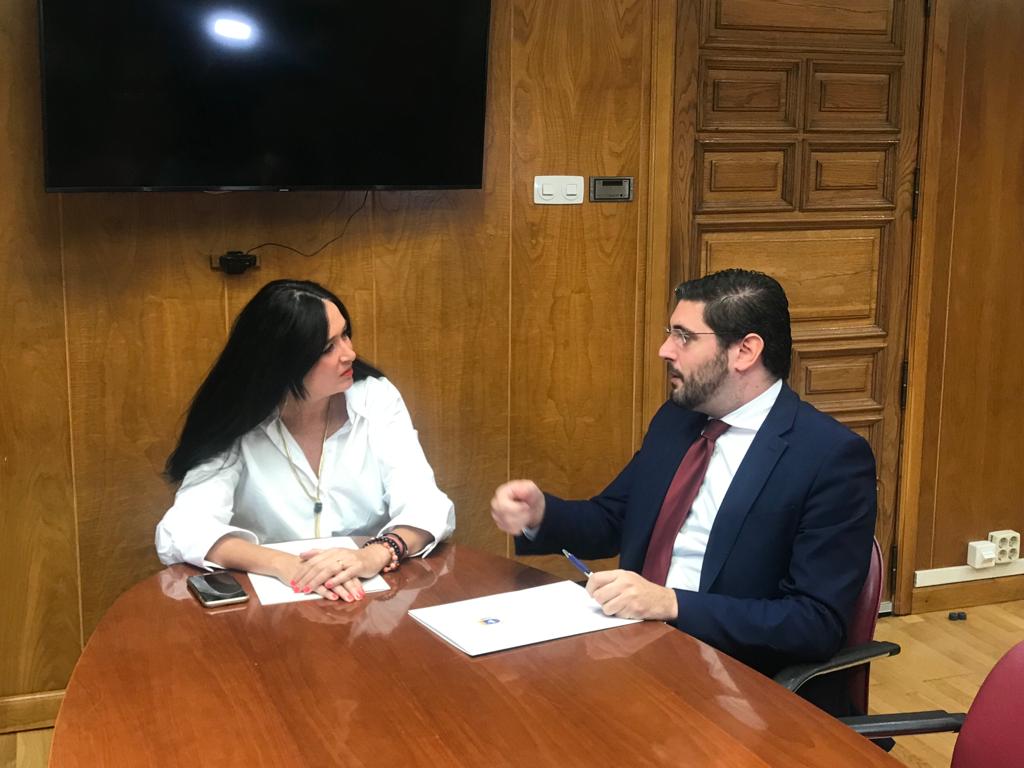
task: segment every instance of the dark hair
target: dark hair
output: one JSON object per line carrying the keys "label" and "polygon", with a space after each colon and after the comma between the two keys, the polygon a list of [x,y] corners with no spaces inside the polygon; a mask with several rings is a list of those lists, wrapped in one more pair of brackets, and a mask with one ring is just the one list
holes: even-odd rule
{"label": "dark hair", "polygon": [[764,341],[763,362],[768,371],[779,379],[784,379],[789,375],[792,343],[788,300],[780,284],[773,278],[763,273],[739,269],[728,269],[681,283],[675,290],[676,299],[705,303],[703,319],[715,333],[722,348],[740,340],[750,333],[758,334]]}
{"label": "dark hair", "polygon": [[[347,310],[338,297],[313,281],[277,280],[264,285],[238,315],[224,348],[192,400],[178,444],[167,460],[165,474],[173,481],[180,481],[189,470],[230,448],[237,439],[258,425],[278,406],[289,392],[300,399],[306,396],[303,379],[322,354],[328,334],[328,323],[323,301],[333,302],[345,319],[347,335],[351,336],[353,327]],[[354,380],[383,376],[378,370],[357,358],[353,365]]]}

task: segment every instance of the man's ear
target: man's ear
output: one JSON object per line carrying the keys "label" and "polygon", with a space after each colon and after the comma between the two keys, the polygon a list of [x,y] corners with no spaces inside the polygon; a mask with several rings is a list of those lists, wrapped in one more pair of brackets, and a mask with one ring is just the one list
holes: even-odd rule
{"label": "man's ear", "polygon": [[746,372],[759,362],[763,363],[764,341],[762,337],[755,333],[749,333],[735,345],[734,367],[739,372]]}

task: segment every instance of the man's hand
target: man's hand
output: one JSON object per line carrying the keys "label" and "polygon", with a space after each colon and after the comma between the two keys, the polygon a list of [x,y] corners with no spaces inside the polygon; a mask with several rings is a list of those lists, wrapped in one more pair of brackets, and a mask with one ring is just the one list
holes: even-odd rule
{"label": "man's hand", "polygon": [[528,480],[513,480],[498,487],[491,502],[491,514],[497,526],[501,530],[514,535],[520,535],[525,527],[534,528],[540,525],[545,509],[545,498],[535,482]]}
{"label": "man's hand", "polygon": [[652,583],[634,572],[625,570],[612,570],[593,573],[589,578],[586,586],[587,592],[601,605],[605,615],[634,619],[671,621],[678,617],[678,605],[675,590]]}

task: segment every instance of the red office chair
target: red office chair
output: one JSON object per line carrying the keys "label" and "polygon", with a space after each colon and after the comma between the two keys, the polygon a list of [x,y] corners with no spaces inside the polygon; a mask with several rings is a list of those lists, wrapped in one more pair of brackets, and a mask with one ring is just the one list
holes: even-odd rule
{"label": "red office chair", "polygon": [[874,715],[839,719],[863,735],[873,738],[940,732],[959,732],[952,757],[951,768],[1020,768],[1024,762],[1024,640],[1005,654],[986,677],[966,715],[935,711],[890,715]]}
{"label": "red office chair", "polygon": [[869,662],[875,659],[898,654],[901,647],[896,643],[872,640],[880,605],[883,564],[879,543],[874,539],[868,575],[857,600],[847,633],[846,644],[835,656],[823,662],[794,665],[783,669],[774,677],[775,681],[794,692],[814,677],[846,670],[849,700],[855,712],[867,713]]}

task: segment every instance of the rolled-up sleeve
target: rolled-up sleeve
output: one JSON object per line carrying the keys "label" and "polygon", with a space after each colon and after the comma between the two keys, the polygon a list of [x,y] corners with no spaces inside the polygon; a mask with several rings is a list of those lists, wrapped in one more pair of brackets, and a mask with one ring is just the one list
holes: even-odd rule
{"label": "rolled-up sleeve", "polygon": [[258,537],[252,532],[230,524],[234,513],[234,497],[244,465],[237,450],[231,450],[195,467],[187,473],[176,494],[174,503],[156,527],[155,544],[159,559],[166,565],[183,562],[202,567],[217,566],[206,559],[206,555],[217,541],[227,535],[236,535],[257,544]]}
{"label": "rolled-up sleeve", "polygon": [[455,529],[455,514],[453,502],[437,487],[434,475],[420,444],[408,411],[398,390],[386,380],[379,380],[371,415],[370,443],[378,458],[390,520],[377,535],[403,525],[418,528],[433,534],[433,541],[417,554],[425,556],[441,541],[449,537]]}

